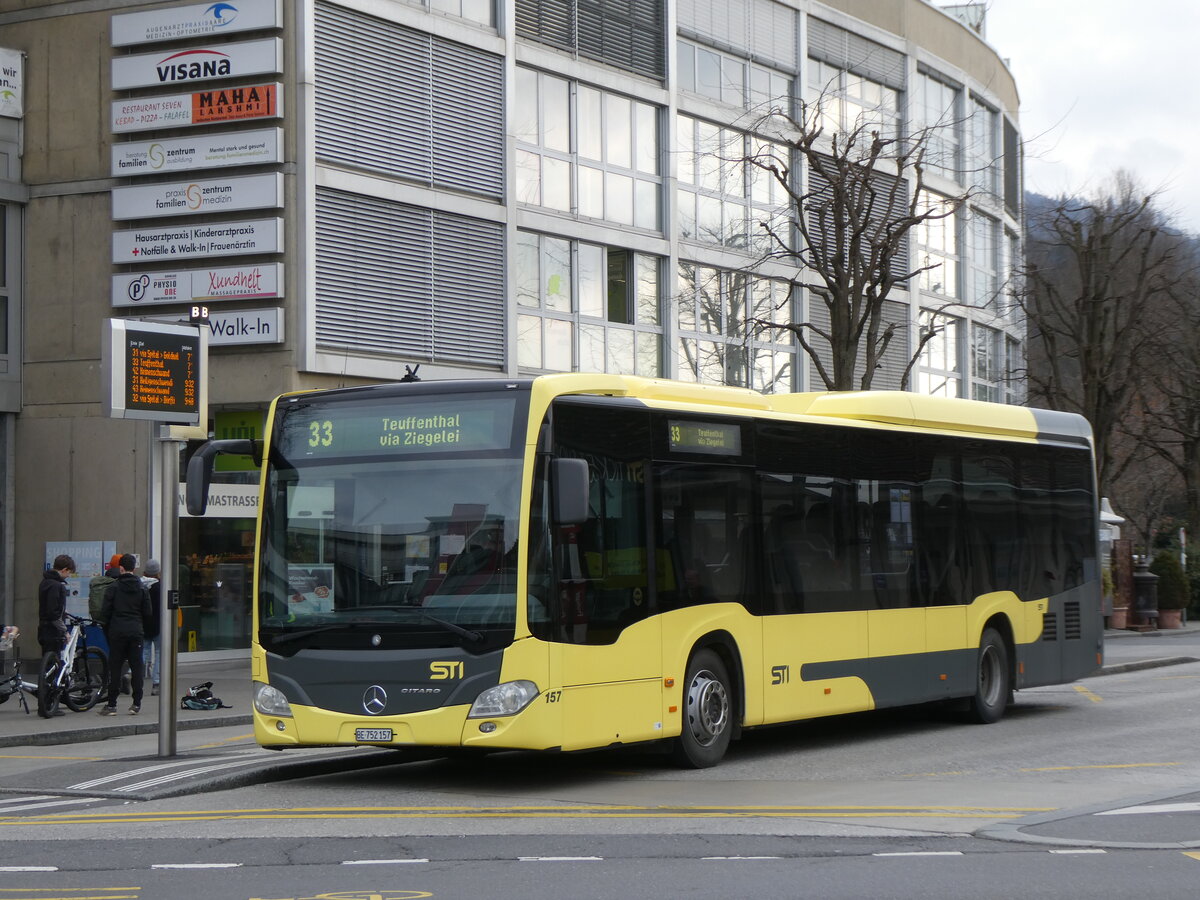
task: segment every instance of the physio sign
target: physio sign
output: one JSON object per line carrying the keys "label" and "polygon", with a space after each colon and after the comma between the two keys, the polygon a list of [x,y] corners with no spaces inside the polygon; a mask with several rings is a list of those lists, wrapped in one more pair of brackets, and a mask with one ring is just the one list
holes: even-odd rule
{"label": "physio sign", "polygon": [[112,306],[142,306],[186,303],[208,303],[227,300],[276,299],[283,296],[283,265],[279,263],[254,263],[245,265],[119,274],[112,276]]}

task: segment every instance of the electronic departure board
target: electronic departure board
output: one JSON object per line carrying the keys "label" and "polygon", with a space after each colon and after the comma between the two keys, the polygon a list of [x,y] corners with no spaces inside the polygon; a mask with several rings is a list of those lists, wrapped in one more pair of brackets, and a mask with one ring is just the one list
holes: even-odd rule
{"label": "electronic departure board", "polygon": [[165,424],[198,425],[205,416],[206,336],[196,325],[174,325],[115,319],[106,320],[102,359],[106,392],[103,404],[105,414],[111,417],[154,420]]}
{"label": "electronic departure board", "polygon": [[677,452],[739,456],[742,450],[740,425],[735,424],[677,420],[668,420],[668,436],[669,450]]}

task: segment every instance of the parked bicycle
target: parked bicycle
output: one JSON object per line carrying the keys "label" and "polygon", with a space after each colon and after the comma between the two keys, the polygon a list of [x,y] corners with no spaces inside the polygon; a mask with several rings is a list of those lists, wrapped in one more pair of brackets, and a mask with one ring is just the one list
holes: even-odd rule
{"label": "parked bicycle", "polygon": [[53,714],[61,702],[74,712],[88,711],[105,695],[108,682],[108,656],[102,648],[86,645],[85,626],[97,624],[92,620],[68,614],[64,617],[70,626],[66,643],[61,652],[48,651],[43,657],[38,687],[39,702],[44,712]]}
{"label": "parked bicycle", "polygon": [[19,657],[13,661],[13,673],[0,679],[0,704],[6,702],[11,696],[16,695],[21,706],[27,714],[31,712],[25,694],[36,695],[38,690],[37,683],[25,681],[21,674]]}

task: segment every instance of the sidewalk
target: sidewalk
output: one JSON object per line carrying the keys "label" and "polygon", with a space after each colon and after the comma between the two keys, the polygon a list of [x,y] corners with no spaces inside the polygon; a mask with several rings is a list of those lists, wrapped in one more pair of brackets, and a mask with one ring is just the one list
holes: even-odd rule
{"label": "sidewalk", "polygon": [[[75,713],[63,706],[64,716],[44,719],[37,715],[36,697],[27,695],[30,712],[27,716],[15,695],[0,706],[0,747],[52,745],[96,741],[119,736],[158,733],[159,697],[150,695],[148,682],[140,714],[133,717],[127,713],[132,701],[130,695],[122,695],[118,701],[116,717],[101,717],[98,713],[99,705],[90,711]],[[177,682],[173,700],[178,730],[211,727],[251,724],[251,688],[249,650],[243,659],[180,661],[177,670]],[[179,699],[188,687],[208,681],[213,682],[213,693],[231,708],[207,711],[179,709]]]}
{"label": "sidewalk", "polygon": [[[43,719],[36,714],[36,698],[28,696],[31,712],[27,716],[14,696],[0,706],[0,747],[53,745],[94,741],[125,735],[158,733],[159,698],[147,695],[143,699],[142,711],[137,717],[128,715],[131,698],[123,694],[118,704],[119,716],[108,718],[99,716],[96,710],[76,714],[66,709],[63,717]],[[178,730],[252,724],[250,661],[248,656],[238,659],[193,661],[184,660],[179,663],[175,699]],[[1101,675],[1197,661],[1196,638],[1200,633],[1200,622],[1192,622],[1179,629],[1144,632],[1105,630],[1106,646],[1119,648],[1107,659]],[[214,694],[232,708],[208,711],[178,709],[179,698],[189,686],[212,680]],[[1189,638],[1185,646],[1175,646],[1174,637]]]}

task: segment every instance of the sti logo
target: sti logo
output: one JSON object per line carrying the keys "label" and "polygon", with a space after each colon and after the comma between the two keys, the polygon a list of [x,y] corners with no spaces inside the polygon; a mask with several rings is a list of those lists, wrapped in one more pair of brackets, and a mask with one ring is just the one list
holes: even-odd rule
{"label": "sti logo", "polygon": [[464,677],[464,665],[463,661],[436,661],[430,663],[430,680],[437,680],[460,679]]}
{"label": "sti logo", "polygon": [[236,18],[238,14],[238,9],[234,5],[227,3],[222,2],[214,4],[206,9],[204,14],[207,15],[211,14],[215,25],[219,27],[226,26],[232,23]]}

